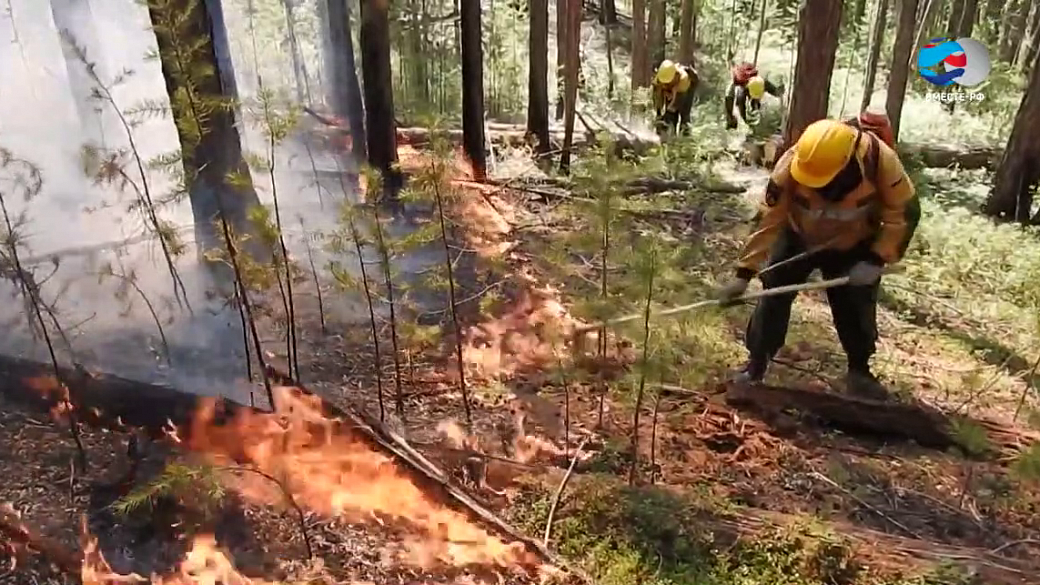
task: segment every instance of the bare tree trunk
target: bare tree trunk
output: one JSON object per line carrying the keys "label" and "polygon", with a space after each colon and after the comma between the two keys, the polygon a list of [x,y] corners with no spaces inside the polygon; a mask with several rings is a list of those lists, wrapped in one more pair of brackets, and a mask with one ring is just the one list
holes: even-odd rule
{"label": "bare tree trunk", "polygon": [[646,11],[646,0],[632,0],[633,12],[633,26],[631,40],[631,85],[633,92],[648,85],[648,69]]}
{"label": "bare tree trunk", "polygon": [[868,58],[866,66],[863,93],[860,106],[861,111],[866,110],[870,105],[874,91],[878,64],[882,44],[884,40],[884,35],[887,24],[887,16],[889,5],[889,0],[879,0],[873,22],[870,45],[868,52]]}
{"label": "bare tree trunk", "polygon": [[759,22],[753,57],[753,64],[757,65],[757,61],[761,46],[762,38],[764,34],[766,26],[766,17],[768,5],[768,0],[762,0],[762,4],[760,9]]}
{"label": "bare tree trunk", "polygon": [[580,49],[581,0],[564,0],[566,4],[565,14],[567,30],[566,62],[564,136],[564,142],[561,156],[560,169],[565,174],[569,172],[576,114],[576,105],[578,93],[578,69]]}
{"label": "bare tree trunk", "polygon": [[599,15],[599,23],[606,25],[615,25],[618,21],[615,0],[602,0]]}
{"label": "bare tree trunk", "polygon": [[694,22],[695,0],[682,0],[680,17],[679,22],[679,47],[677,55],[677,59],[681,62],[687,64],[692,64],[694,59]]}
{"label": "bare tree trunk", "polygon": [[1011,64],[1016,56],[1019,44],[1021,44],[1027,7],[1024,0],[1008,0],[1002,19],[1002,25],[999,46],[999,59]]}
{"label": "bare tree trunk", "polygon": [[652,60],[648,68],[648,73],[660,63],[665,57],[665,0],[649,0],[649,26],[647,38],[648,52]]}
{"label": "bare tree trunk", "polygon": [[323,28],[328,31],[330,48],[327,56],[328,76],[331,92],[333,111],[339,116],[348,120],[354,158],[358,164],[367,160],[367,139],[365,129],[365,113],[360,86],[357,75],[353,43],[351,31],[352,27],[348,0],[328,0],[322,3],[326,6],[328,21]]}
{"label": "bare tree trunk", "polygon": [[1040,38],[1040,2],[1033,2],[1028,18],[1022,41],[1018,48],[1014,66],[1020,71],[1027,71],[1029,66],[1033,62],[1033,57],[1036,51],[1037,39]]}
{"label": "bare tree trunk", "polygon": [[472,173],[475,180],[482,181],[486,178],[486,164],[484,126],[483,61],[480,0],[461,0],[461,15],[462,99],[463,149],[472,166]]}
{"label": "bare tree trunk", "polygon": [[959,27],[965,7],[965,0],[951,0],[950,6],[949,17],[947,23],[947,35],[956,38],[958,38]]}
{"label": "bare tree trunk", "polygon": [[364,85],[368,158],[370,164],[381,171],[384,179],[384,187],[391,193],[396,193],[400,185],[401,176],[395,167],[397,162],[396,126],[394,116],[394,106],[390,49],[390,30],[388,16],[388,0],[361,0],[361,18],[360,39]]}
{"label": "bare tree trunk", "polygon": [[295,0],[282,0],[287,29],[287,39],[289,46],[294,75],[296,95],[298,103],[311,104],[311,91],[306,66],[303,59],[296,33]]}
{"label": "bare tree trunk", "polygon": [[[149,14],[154,25],[162,71],[175,119],[184,122],[177,124],[185,173],[189,181],[188,193],[193,213],[196,242],[201,252],[222,247],[221,236],[216,227],[218,220],[223,218],[240,236],[254,232],[248,215],[259,203],[242,150],[241,141],[235,118],[236,108],[212,107],[212,103],[237,99],[237,90],[220,0],[173,0],[161,10],[149,6]],[[195,51],[185,52],[185,42],[200,43]],[[194,122],[207,121],[204,128],[198,129]],[[199,100],[211,102],[208,107]],[[253,245],[254,254],[260,250]]]}
{"label": "bare tree trunk", "polygon": [[897,19],[897,29],[894,45],[886,98],[886,111],[892,125],[893,135],[898,140],[900,126],[901,114],[904,102],[909,73],[909,61],[914,49],[916,17],[918,0],[899,0],[899,7]]}
{"label": "bare tree trunk", "polygon": [[1036,128],[1040,127],[1040,68],[1034,62],[1029,83],[1015,118],[1014,125],[1000,163],[994,177],[993,188],[984,207],[984,213],[992,217],[1024,223],[1030,221],[1032,202],[1031,190],[1040,180],[1040,141],[1036,140],[1035,134]]}
{"label": "bare tree trunk", "polygon": [[551,150],[549,141],[548,68],[548,0],[531,0],[530,5],[529,54],[529,77],[528,84],[529,96],[527,118],[527,131],[535,138],[537,155],[544,156]]}
{"label": "bare tree trunk", "polygon": [[960,20],[956,29],[958,38],[971,37],[974,32],[974,28],[978,13],[978,0],[964,0],[963,11],[962,9]]}
{"label": "bare tree trunk", "polygon": [[567,48],[569,45],[567,41],[567,27],[566,23],[567,13],[567,0],[556,0],[556,14],[557,58],[556,81],[557,91],[555,111],[555,119],[558,120],[562,119],[564,115],[566,65],[567,61]]}
{"label": "bare tree trunk", "polygon": [[105,83],[111,83],[106,60],[95,23],[93,13],[87,0],[50,0],[51,14],[58,33],[68,39],[61,45],[72,94],[86,140],[97,145],[103,145],[106,141],[105,130],[118,128],[118,121],[112,118],[109,108],[100,106],[100,103],[92,99],[94,82],[76,52],[67,42],[72,41],[85,52],[87,59],[94,65],[96,76]]}
{"label": "bare tree trunk", "polygon": [[792,89],[792,97],[784,132],[783,145],[788,146],[794,144],[808,125],[827,116],[830,87],[841,23],[842,3],[829,0],[805,0],[800,10],[799,23],[797,59]]}

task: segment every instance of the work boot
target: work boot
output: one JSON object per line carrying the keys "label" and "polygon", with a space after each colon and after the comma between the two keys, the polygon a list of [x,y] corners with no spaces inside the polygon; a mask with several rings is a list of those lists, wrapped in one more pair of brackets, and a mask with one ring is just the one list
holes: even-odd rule
{"label": "work boot", "polygon": [[850,368],[846,375],[845,381],[848,392],[853,395],[873,400],[882,401],[889,399],[889,393],[887,389],[876,377],[869,369],[861,368]]}
{"label": "work boot", "polygon": [[738,384],[757,384],[762,382],[768,368],[768,361],[762,360],[752,359],[730,380]]}

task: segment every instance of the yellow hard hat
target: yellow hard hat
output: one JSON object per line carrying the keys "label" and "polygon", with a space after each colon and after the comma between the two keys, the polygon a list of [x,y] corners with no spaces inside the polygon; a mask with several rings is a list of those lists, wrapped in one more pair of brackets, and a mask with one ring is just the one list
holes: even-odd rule
{"label": "yellow hard hat", "polygon": [[747,89],[750,96],[753,99],[759,100],[765,95],[765,80],[759,76],[754,76],[747,81]]}
{"label": "yellow hard hat", "polygon": [[664,60],[660,65],[657,71],[655,78],[656,81],[661,84],[670,84],[676,77],[678,73],[676,64],[670,60]]}
{"label": "yellow hard hat", "polygon": [[792,178],[799,183],[813,189],[821,188],[826,185],[847,165],[853,154],[858,131],[850,126],[838,121],[825,119],[817,121],[809,125],[802,134],[794,147],[794,154],[790,168]]}

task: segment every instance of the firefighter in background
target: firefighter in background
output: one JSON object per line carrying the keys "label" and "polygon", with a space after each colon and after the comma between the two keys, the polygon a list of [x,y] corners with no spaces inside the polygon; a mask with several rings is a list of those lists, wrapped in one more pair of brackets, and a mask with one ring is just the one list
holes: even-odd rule
{"label": "firefighter in background", "polygon": [[694,98],[694,92],[698,79],[697,74],[693,67],[677,63],[665,59],[659,66],[652,81],[653,103],[657,120],[658,133],[665,131],[673,134],[677,129],[684,135],[689,135],[691,114]]}
{"label": "firefighter in background", "polygon": [[[920,202],[896,152],[879,135],[840,121],[822,120],[811,124],[777,163],[767,184],[757,230],[750,236],[737,266],[735,277],[718,291],[718,297],[726,306],[745,293],[750,280],[766,266],[783,263],[759,277],[765,289],[806,282],[813,270],[819,268],[826,279],[848,275],[849,284],[825,290],[838,336],[848,360],[846,384],[850,392],[882,400],[888,393],[871,371],[869,362],[876,349],[876,304],[883,267],[901,259],[917,227],[921,213]],[[745,382],[761,382],[772,359],[785,343],[792,305],[796,293],[761,298],[748,324],[745,343],[751,358],[737,380]]]}
{"label": "firefighter in background", "polygon": [[754,65],[745,62],[734,67],[732,71],[732,79],[725,96],[725,112],[727,129],[737,129],[737,118],[734,114],[735,107],[741,120],[747,125],[747,111],[749,106],[754,111],[760,111],[762,99],[766,93],[778,98],[783,94],[783,88],[773,84],[759,75],[758,69]]}

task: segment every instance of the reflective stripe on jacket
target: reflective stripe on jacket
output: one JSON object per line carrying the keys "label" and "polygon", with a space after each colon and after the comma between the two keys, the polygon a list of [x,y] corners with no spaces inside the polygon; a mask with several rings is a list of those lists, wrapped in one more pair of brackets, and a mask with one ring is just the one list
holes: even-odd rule
{"label": "reflective stripe on jacket", "polygon": [[[863,179],[838,202],[827,201],[815,190],[799,184],[791,177],[790,167],[795,151],[791,148],[778,161],[770,177],[760,210],[758,228],[748,239],[737,266],[756,272],[761,269],[779,233],[788,226],[801,236],[809,247],[820,246],[840,250],[848,250],[864,240],[872,240],[872,251],[883,263],[892,263],[901,259],[920,219],[920,204],[912,184],[895,152],[881,141],[864,134],[855,154]],[[877,171],[872,181],[866,160],[872,141],[877,145]]]}

